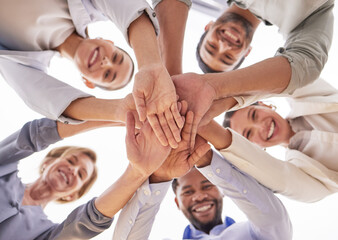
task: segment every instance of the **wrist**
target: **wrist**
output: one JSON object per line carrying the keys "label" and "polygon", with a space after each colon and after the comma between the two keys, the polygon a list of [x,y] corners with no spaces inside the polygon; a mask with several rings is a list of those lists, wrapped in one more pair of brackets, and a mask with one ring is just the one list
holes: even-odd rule
{"label": "wrist", "polygon": [[168,176],[157,176],[154,172],[149,178],[149,182],[152,183],[157,183],[170,181],[173,179]]}
{"label": "wrist", "polygon": [[150,174],[145,174],[147,173],[143,172],[129,164],[126,171],[130,177],[130,179],[137,182],[141,184],[148,179]]}
{"label": "wrist", "polygon": [[219,83],[219,79],[218,81],[214,81],[216,80],[211,76],[210,78],[210,74],[206,73],[208,74],[202,74],[200,75],[203,81],[207,83],[209,85],[213,92],[213,100],[217,100],[217,99],[221,98],[221,95],[219,91],[219,86],[217,84]]}
{"label": "wrist", "polygon": [[195,164],[196,167],[201,168],[207,166],[211,164],[212,156],[213,156],[213,152],[214,151],[210,150]]}

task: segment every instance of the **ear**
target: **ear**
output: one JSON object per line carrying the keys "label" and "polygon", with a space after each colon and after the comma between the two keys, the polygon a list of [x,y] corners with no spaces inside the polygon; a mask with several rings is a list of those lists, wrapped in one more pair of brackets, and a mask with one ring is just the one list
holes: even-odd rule
{"label": "ear", "polygon": [[210,28],[214,23],[214,21],[210,21],[205,27],[205,31],[208,31]]}
{"label": "ear", "polygon": [[247,57],[251,51],[252,50],[252,46],[249,46],[247,51],[244,57]]}
{"label": "ear", "polygon": [[82,79],[85,85],[89,88],[94,89],[95,88],[95,84],[84,77],[82,77]]}
{"label": "ear", "polygon": [[180,210],[179,202],[178,201],[177,197],[175,197],[175,202],[178,209]]}

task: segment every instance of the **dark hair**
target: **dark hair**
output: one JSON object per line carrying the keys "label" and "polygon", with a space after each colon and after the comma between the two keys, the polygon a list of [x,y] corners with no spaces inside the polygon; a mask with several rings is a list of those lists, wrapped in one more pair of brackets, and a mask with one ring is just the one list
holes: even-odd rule
{"label": "dark hair", "polygon": [[[198,64],[201,70],[205,73],[218,73],[223,71],[218,71],[213,69],[206,64],[202,59],[200,55],[200,51],[202,43],[205,37],[208,32],[208,30],[206,30],[202,35],[196,49],[196,58],[198,62]],[[231,70],[235,70],[239,68],[243,62],[245,58],[244,56],[243,56],[236,66]]]}
{"label": "dark hair", "polygon": [[[231,111],[225,112],[223,123],[224,124],[222,124],[224,128],[230,127],[230,121],[235,112],[239,111],[237,110],[233,110],[235,111]],[[250,105],[248,106],[260,105],[258,104],[260,103],[256,102]]]}
{"label": "dark hair", "polygon": [[131,57],[125,50],[121,48],[116,46],[116,47],[122,51],[131,59],[132,65],[132,70],[130,76],[128,80],[125,84],[121,86],[116,88],[106,87],[98,85],[95,86],[103,90],[113,91],[114,90],[118,90],[123,88],[131,82],[129,81],[131,81],[134,74],[134,62]]}
{"label": "dark hair", "polygon": [[177,186],[179,185],[178,182],[177,178],[174,178],[172,182],[172,189],[175,194],[176,194]]}

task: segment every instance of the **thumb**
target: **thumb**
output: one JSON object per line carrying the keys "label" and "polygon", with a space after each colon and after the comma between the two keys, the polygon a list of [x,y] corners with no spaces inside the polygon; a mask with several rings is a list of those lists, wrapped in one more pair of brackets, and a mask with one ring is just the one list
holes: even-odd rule
{"label": "thumb", "polygon": [[127,113],[126,124],[126,137],[125,139],[127,147],[129,145],[134,145],[136,143],[135,134],[135,119],[132,113],[128,111]]}
{"label": "thumb", "polygon": [[208,143],[204,143],[196,148],[193,153],[189,156],[188,160],[189,166],[193,166],[210,150],[210,145]]}

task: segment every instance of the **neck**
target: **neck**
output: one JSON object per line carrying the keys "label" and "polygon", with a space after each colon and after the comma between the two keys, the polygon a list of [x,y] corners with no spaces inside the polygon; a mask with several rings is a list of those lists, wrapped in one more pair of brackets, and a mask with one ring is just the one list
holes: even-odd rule
{"label": "neck", "polygon": [[57,197],[52,195],[52,192],[49,186],[43,181],[40,178],[31,184],[28,184],[25,190],[22,205],[24,205],[41,206],[43,209],[49,202],[57,199]]}
{"label": "neck", "polygon": [[252,24],[253,30],[254,31],[256,30],[261,21],[248,10],[243,9],[238,7],[237,6],[236,4],[232,4],[226,11],[228,12],[235,13],[242,16],[244,18]]}
{"label": "neck", "polygon": [[67,58],[71,60],[73,60],[77,49],[80,44],[84,39],[80,36],[74,32],[62,43],[62,44],[55,48],[55,50],[59,51],[62,56]]}

